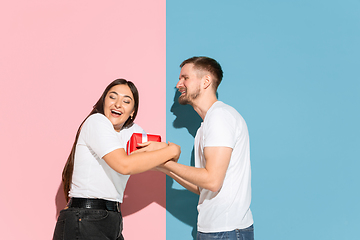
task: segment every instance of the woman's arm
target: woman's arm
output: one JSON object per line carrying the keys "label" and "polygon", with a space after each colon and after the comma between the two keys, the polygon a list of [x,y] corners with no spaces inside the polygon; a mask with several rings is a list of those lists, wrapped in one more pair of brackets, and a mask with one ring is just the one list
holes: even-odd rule
{"label": "woman's arm", "polygon": [[167,161],[174,159],[178,159],[181,152],[180,146],[173,143],[168,143],[170,144],[163,143],[163,148],[156,150],[148,152],[137,152],[128,156],[123,148],[117,149],[105,155],[103,158],[108,165],[117,172],[118,172],[124,175],[130,175],[143,172],[151,169]]}

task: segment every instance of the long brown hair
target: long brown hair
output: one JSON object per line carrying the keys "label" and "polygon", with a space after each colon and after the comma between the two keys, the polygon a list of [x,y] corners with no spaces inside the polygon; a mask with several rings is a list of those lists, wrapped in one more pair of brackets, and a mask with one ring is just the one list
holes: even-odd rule
{"label": "long brown hair", "polygon": [[139,96],[138,91],[135,85],[130,81],[123,79],[116,79],[107,86],[102,95],[94,106],[92,110],[89,115],[85,118],[78,128],[76,136],[70,153],[62,173],[62,180],[65,198],[67,202],[69,199],[68,193],[69,193],[71,185],[74,166],[74,159],[76,147],[81,128],[86,119],[93,114],[98,113],[104,114],[104,104],[105,98],[107,94],[111,88],[117,85],[127,85],[130,89],[133,95],[134,99],[134,111],[133,116],[128,118],[124,124],[123,129],[131,126],[137,114],[139,105]]}

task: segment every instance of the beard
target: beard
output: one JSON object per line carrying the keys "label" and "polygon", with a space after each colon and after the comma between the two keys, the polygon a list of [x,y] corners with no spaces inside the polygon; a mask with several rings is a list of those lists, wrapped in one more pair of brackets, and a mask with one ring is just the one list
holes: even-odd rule
{"label": "beard", "polygon": [[183,105],[187,105],[186,104],[192,105],[193,100],[195,100],[200,94],[200,88],[197,88],[194,93],[188,94],[186,91],[186,94],[180,96],[178,99],[179,104]]}

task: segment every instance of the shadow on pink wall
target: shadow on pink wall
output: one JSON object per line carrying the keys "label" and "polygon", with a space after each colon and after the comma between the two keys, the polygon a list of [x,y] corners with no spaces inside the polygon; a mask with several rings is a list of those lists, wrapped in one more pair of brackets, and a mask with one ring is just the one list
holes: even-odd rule
{"label": "shadow on pink wall", "polygon": [[[149,205],[154,202],[165,208],[166,204],[165,188],[166,186],[165,175],[159,172],[149,171],[144,173],[138,174],[131,176],[127,184],[126,191],[125,189],[124,199],[121,207],[122,211],[123,217],[133,214],[145,208]],[[64,196],[62,183],[60,183],[55,199],[56,209],[56,219],[60,212],[66,205],[65,196]]]}

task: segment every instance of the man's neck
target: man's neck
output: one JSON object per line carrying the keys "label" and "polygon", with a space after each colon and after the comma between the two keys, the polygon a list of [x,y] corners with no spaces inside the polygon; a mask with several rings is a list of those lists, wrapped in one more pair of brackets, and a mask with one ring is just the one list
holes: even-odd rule
{"label": "man's neck", "polygon": [[215,94],[210,96],[204,96],[198,99],[191,104],[194,109],[203,120],[204,120],[205,117],[207,112],[216,101],[218,101]]}

